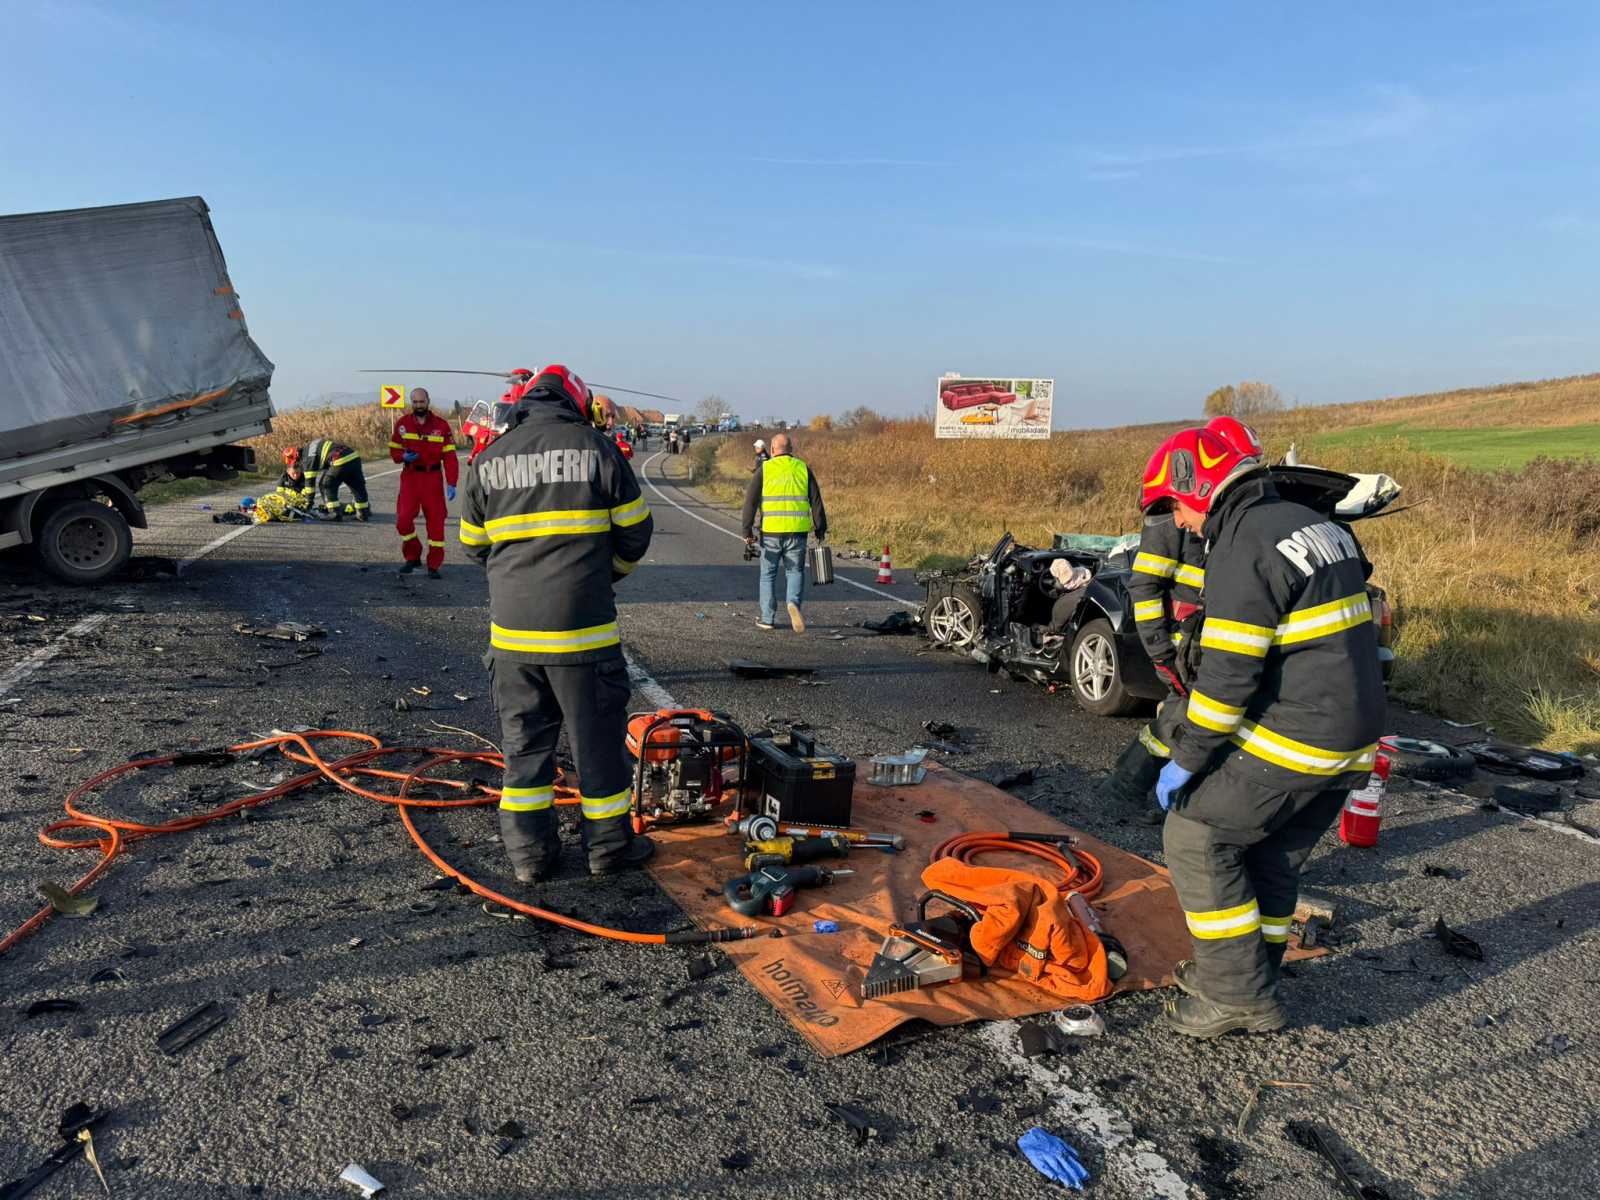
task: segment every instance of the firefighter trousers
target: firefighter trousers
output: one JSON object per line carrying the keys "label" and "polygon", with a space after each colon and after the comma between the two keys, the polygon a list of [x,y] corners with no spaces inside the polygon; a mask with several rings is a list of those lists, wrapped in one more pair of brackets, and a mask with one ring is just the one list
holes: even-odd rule
{"label": "firefighter trousers", "polygon": [[1167,864],[1192,937],[1198,991],[1218,1003],[1259,1008],[1272,1002],[1297,900],[1301,870],[1319,839],[1339,816],[1347,790],[1282,792],[1234,775],[1228,761],[1204,775],[1178,801],[1165,820],[1162,834]]}
{"label": "firefighter trousers", "polygon": [[406,562],[418,562],[422,557],[422,538],[416,531],[416,518],[420,509],[424,517],[427,543],[427,567],[431,570],[438,570],[444,559],[444,529],[447,510],[442,473],[439,468],[418,468],[408,465],[402,469],[396,515],[396,527],[401,537],[403,557]]}
{"label": "firefighter trousers", "polygon": [[356,517],[366,519],[371,508],[362,463],[358,457],[348,462],[330,467],[322,473],[320,480],[323,508],[330,513],[337,513],[341,507],[339,495],[341,486],[347,486],[351,493]]}
{"label": "firefighter trousers", "polygon": [[555,749],[565,723],[578,772],[582,815],[581,838],[592,868],[609,866],[623,855],[632,840],[631,797],[632,776],[625,750],[625,723],[631,687],[622,657],[591,663],[562,666],[543,666],[491,653],[485,659],[490,671],[493,697],[501,725],[505,773],[499,812],[502,841],[518,875],[541,872],[559,851],[559,835],[554,811]]}

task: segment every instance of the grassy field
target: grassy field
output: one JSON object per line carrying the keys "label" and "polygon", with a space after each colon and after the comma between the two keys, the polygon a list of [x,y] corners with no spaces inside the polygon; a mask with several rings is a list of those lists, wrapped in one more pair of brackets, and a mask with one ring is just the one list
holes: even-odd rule
{"label": "grassy field", "polygon": [[1386,443],[1400,443],[1407,448],[1437,455],[1465,467],[1479,469],[1521,468],[1537,458],[1600,458],[1600,424],[1564,426],[1492,426],[1476,428],[1445,428],[1420,426],[1405,422],[1387,422],[1364,426],[1356,426],[1309,439],[1307,448],[1317,452],[1338,448],[1381,450]]}
{"label": "grassy field", "polygon": [[[1343,470],[1388,472],[1403,484],[1409,511],[1368,522],[1357,529],[1398,609],[1401,633],[1394,693],[1406,703],[1456,719],[1488,722],[1501,737],[1552,748],[1600,751],[1600,461],[1531,460],[1515,470],[1479,470],[1392,433],[1358,435],[1362,424],[1412,425],[1473,433],[1474,412],[1508,413],[1516,419],[1495,422],[1511,439],[1540,426],[1568,439],[1600,418],[1600,377],[1365,405],[1366,421],[1356,420],[1353,409],[1295,410],[1263,426],[1273,458],[1297,442],[1304,460]],[[1059,433],[1046,442],[935,442],[928,422],[895,422],[870,435],[800,433],[798,452],[814,466],[827,499],[834,541],[875,550],[888,543],[901,572],[936,557],[965,556],[988,549],[1007,528],[1026,544],[1046,545],[1055,531],[1118,533],[1138,529],[1137,488],[1144,462],[1162,434],[1158,427]],[[740,495],[750,467],[749,438],[734,438],[722,446],[709,482],[724,498]],[[1562,414],[1578,415],[1562,430],[1555,421]]]}

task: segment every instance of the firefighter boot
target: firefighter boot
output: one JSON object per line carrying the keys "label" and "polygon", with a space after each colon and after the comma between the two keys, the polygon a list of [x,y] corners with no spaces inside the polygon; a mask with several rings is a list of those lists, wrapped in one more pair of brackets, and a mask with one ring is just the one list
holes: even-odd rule
{"label": "firefighter boot", "polygon": [[556,816],[553,809],[531,811],[500,810],[499,819],[502,840],[518,881],[525,883],[543,882],[554,874],[560,859],[562,848]]}
{"label": "firefighter boot", "polygon": [[1280,1030],[1288,1024],[1287,1013],[1274,997],[1246,1006],[1220,1004],[1197,995],[1187,994],[1165,1002],[1163,1017],[1167,1026],[1176,1032],[1202,1039],[1214,1038],[1233,1031],[1268,1033]]}
{"label": "firefighter boot", "polygon": [[638,868],[651,858],[655,851],[655,844],[647,837],[633,832],[631,812],[618,816],[595,820],[586,818],[582,821],[582,832],[591,876],[601,877]]}
{"label": "firefighter boot", "polygon": [[1119,757],[1113,769],[1101,786],[1099,792],[1100,797],[1109,803],[1138,808],[1148,806],[1155,786],[1166,760],[1153,755],[1137,738],[1128,745]]}

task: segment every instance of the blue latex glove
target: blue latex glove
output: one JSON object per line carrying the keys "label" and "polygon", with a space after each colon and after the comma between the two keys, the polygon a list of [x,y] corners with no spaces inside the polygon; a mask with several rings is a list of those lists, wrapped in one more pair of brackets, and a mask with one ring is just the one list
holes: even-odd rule
{"label": "blue latex glove", "polygon": [[1194,773],[1182,767],[1175,761],[1169,761],[1161,770],[1156,786],[1156,795],[1158,803],[1163,810],[1169,810],[1175,793],[1189,782],[1193,777]]}
{"label": "blue latex glove", "polygon": [[456,499],[457,490],[455,485],[447,485],[445,490],[447,496],[447,500],[452,501]]}
{"label": "blue latex glove", "polygon": [[1088,1171],[1080,1162],[1074,1149],[1057,1137],[1040,1127],[1035,1127],[1020,1137],[1017,1144],[1033,1167],[1046,1177],[1081,1191],[1088,1178]]}
{"label": "blue latex glove", "polygon": [[409,450],[402,454],[402,462],[408,463],[416,461],[420,454],[414,450]]}

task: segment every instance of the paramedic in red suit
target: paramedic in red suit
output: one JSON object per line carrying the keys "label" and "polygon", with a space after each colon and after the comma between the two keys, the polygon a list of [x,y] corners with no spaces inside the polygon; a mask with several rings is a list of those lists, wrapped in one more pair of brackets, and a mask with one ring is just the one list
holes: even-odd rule
{"label": "paramedic in red suit", "polygon": [[444,531],[447,501],[455,498],[459,467],[453,435],[448,422],[430,412],[431,399],[425,387],[411,389],[412,410],[396,422],[389,443],[391,458],[402,467],[395,525],[401,537],[404,560],[400,573],[416,571],[422,557],[422,543],[415,527],[419,508],[425,518],[428,576],[437,580],[444,555]]}

